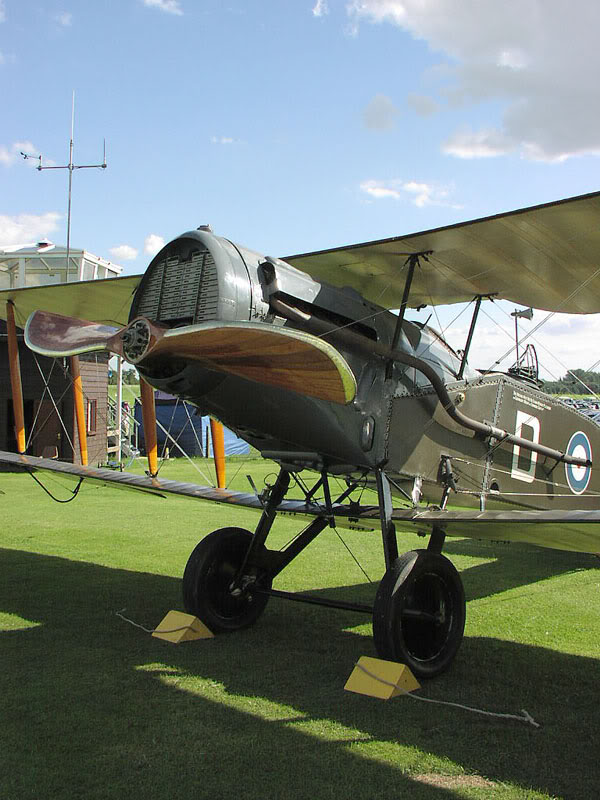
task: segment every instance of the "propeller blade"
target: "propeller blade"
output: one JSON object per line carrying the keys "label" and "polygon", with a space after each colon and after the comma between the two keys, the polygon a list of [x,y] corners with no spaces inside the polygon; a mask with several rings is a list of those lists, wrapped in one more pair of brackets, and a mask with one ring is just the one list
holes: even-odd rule
{"label": "propeller blade", "polygon": [[154,390],[144,379],[140,377],[140,388],[142,407],[143,427],[146,453],[148,462],[148,472],[151,477],[157,476],[158,468],[158,449],[156,423],[156,416]]}
{"label": "propeller blade", "polygon": [[[141,364],[149,358],[176,357],[198,362],[208,368],[331,402],[346,404],[352,402],[356,393],[356,380],[347,362],[337,349],[319,337],[298,330],[259,323],[209,323],[171,329],[159,334],[136,362]],[[125,344],[125,358],[131,360]]]}
{"label": "propeller blade", "polygon": [[117,352],[109,346],[122,329],[43,311],[35,311],[30,315],[25,327],[25,341],[28,347],[39,354],[51,357],[73,356],[88,352],[106,350]]}
{"label": "propeller blade", "polygon": [[207,368],[238,376],[253,381],[339,404],[348,404],[355,398],[356,380],[347,362],[336,348],[323,339],[302,331],[260,323],[238,322],[207,322],[196,325],[170,329],[159,326],[143,318],[134,319],[126,328],[118,328],[37,310],[30,316],[25,329],[25,342],[33,350],[45,356],[60,357],[102,350],[122,356],[129,362],[142,367],[150,360],[178,358],[197,362]]}

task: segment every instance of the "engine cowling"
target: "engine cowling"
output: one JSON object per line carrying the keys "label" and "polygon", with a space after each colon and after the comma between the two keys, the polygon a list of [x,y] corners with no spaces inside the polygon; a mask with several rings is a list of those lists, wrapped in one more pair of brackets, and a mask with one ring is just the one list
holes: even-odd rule
{"label": "engine cowling", "polygon": [[269,258],[203,230],[186,232],[165,246],[150,263],[137,291],[130,312],[130,321],[138,317],[144,317],[166,327],[176,327],[217,320],[224,321],[270,321],[269,296],[277,290],[309,302],[314,301],[322,286],[305,274],[278,259]]}

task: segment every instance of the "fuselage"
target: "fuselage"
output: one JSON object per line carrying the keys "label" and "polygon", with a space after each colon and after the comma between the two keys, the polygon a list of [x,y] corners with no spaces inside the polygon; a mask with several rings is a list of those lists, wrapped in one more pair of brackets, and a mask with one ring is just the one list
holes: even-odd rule
{"label": "fuselage", "polygon": [[[355,400],[343,406],[203,367],[193,361],[160,357],[137,364],[140,371],[150,384],[190,402],[221,421],[264,454],[288,463],[356,476],[382,466],[410,496],[417,480],[424,500],[434,503],[440,501],[440,460],[449,455],[460,490],[452,502],[485,507],[512,504],[523,507],[563,508],[598,507],[598,490],[590,468],[569,468],[514,445],[490,440],[456,424],[445,411],[429,379],[419,369],[382,356],[393,340],[398,316],[366,300],[353,289],[334,287],[318,281],[280,260],[269,258],[200,229],[184,234],[167,245],[151,262],[132,303],[130,320],[140,316],[172,329],[212,321],[254,323],[300,329],[326,338],[341,353],[357,379]],[[600,428],[528,384],[500,374],[484,376],[461,363],[461,359],[436,332],[423,323],[404,321],[395,349],[429,365],[448,388],[454,403],[472,418],[488,421],[524,438],[560,449],[600,450]]]}

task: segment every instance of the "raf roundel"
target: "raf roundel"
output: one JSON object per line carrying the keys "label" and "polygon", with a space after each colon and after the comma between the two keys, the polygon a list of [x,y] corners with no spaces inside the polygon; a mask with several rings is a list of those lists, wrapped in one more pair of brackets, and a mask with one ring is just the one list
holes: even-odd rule
{"label": "raf roundel", "polygon": [[[575,494],[582,494],[586,489],[589,483],[591,475],[591,468],[588,466],[581,466],[570,464],[565,464],[566,477],[570,490]],[[580,431],[578,431],[571,436],[566,451],[568,455],[587,460],[592,462],[592,450],[590,442],[586,434]]]}

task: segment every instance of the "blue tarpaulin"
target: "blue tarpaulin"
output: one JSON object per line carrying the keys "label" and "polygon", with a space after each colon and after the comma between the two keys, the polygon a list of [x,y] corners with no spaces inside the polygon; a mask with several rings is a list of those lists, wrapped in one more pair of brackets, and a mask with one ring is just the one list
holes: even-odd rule
{"label": "blue tarpaulin", "polygon": [[[224,426],[224,437],[225,455],[243,455],[250,452],[250,445],[229,429]],[[210,434],[210,421],[208,416],[202,417],[203,440],[206,444],[207,434],[208,429],[209,450],[208,456],[213,457],[212,441]]]}
{"label": "blue tarpaulin", "polygon": [[[159,456],[163,453],[165,446],[169,448],[170,457],[183,456],[182,450],[189,456],[213,456],[210,432],[209,417],[196,415],[196,408],[192,405],[183,401],[156,399],[157,433]],[[231,430],[224,428],[225,456],[249,453],[250,449],[249,444],[235,435]],[[135,419],[140,424],[139,431],[139,450],[145,450],[145,446],[141,408],[141,404],[135,403]],[[169,432],[171,439],[167,435],[163,429]],[[207,443],[209,452],[206,454]],[[172,439],[176,439],[176,445]]]}

